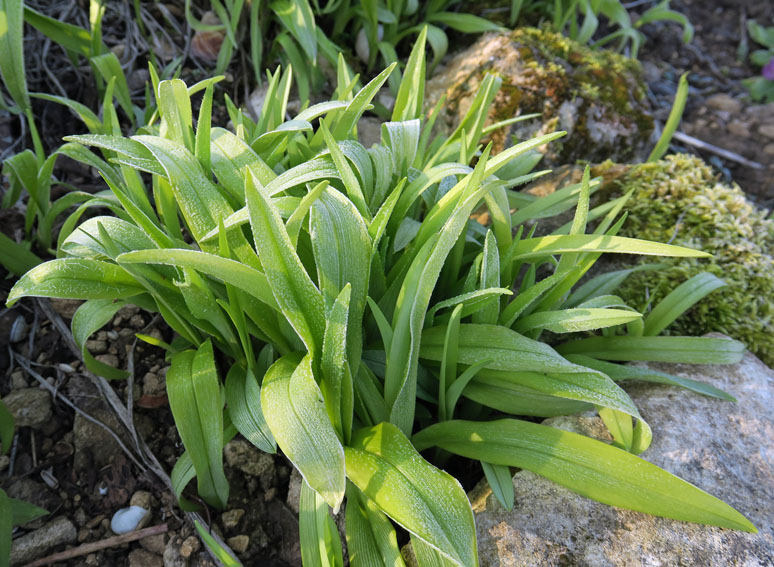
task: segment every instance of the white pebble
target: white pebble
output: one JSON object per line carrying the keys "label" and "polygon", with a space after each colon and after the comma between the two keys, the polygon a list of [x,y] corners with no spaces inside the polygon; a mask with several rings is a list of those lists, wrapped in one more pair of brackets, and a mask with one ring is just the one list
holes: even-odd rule
{"label": "white pebble", "polygon": [[111,519],[111,530],[118,535],[124,534],[135,530],[143,519],[150,511],[138,506],[131,506],[118,510]]}

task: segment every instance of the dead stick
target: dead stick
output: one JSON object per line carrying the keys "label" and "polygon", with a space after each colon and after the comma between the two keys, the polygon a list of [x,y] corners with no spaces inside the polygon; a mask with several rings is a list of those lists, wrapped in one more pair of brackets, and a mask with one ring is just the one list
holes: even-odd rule
{"label": "dead stick", "polygon": [[676,140],[710,152],[729,160],[754,169],[766,169],[763,165],[757,162],[751,161],[736,153],[719,147],[679,131],[676,131],[673,136]]}
{"label": "dead stick", "polygon": [[40,559],[27,564],[23,567],[42,567],[46,565],[89,554],[93,552],[127,543],[151,536],[165,533],[169,530],[167,524],[165,523],[97,541],[89,543],[58,553]]}

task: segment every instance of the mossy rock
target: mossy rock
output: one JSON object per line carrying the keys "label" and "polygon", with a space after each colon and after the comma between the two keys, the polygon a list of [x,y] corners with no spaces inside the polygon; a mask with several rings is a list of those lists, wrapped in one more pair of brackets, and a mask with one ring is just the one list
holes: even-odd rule
{"label": "mossy rock", "polygon": [[676,244],[706,251],[714,255],[710,260],[686,259],[664,259],[671,268],[655,271],[641,272],[631,275],[617,292],[628,303],[637,309],[645,309],[648,303],[655,305],[682,282],[705,270],[723,279],[729,285],[710,294],[669,327],[668,333],[675,335],[699,335],[713,331],[718,331],[744,342],[748,348],[769,365],[774,365],[774,220],[767,218],[767,213],[748,201],[738,186],[721,183],[708,165],[699,158],[685,155],[675,155],[658,162],[634,166],[614,182],[619,192],[635,190],[627,206],[629,213],[620,235]]}
{"label": "mossy rock", "polygon": [[485,34],[473,46],[457,55],[427,84],[427,102],[431,106],[446,94],[446,103],[439,120],[442,127],[453,128],[460,122],[469,108],[486,74],[493,73],[502,78],[502,85],[490,109],[489,124],[529,113],[541,113],[543,118],[514,124],[493,134],[494,152],[511,145],[514,136],[519,140],[557,130],[566,130],[569,135],[543,148],[545,155],[543,164],[550,167],[580,160],[595,162],[611,159],[621,162],[642,160],[650,149],[654,126],[638,62],[606,50],[592,50],[559,34],[536,28],[519,28],[511,32]]}

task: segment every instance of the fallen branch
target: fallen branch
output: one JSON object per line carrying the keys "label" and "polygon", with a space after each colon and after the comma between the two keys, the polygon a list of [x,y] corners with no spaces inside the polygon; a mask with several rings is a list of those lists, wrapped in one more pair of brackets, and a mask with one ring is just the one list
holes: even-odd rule
{"label": "fallen branch", "polygon": [[738,154],[703,141],[699,139],[676,130],[673,136],[674,139],[693,146],[710,152],[729,160],[754,169],[766,169],[762,164],[749,160]]}
{"label": "fallen branch", "polygon": [[23,567],[41,567],[92,553],[96,551],[113,547],[155,535],[166,533],[169,529],[166,523],[107,538],[99,541],[83,544],[77,547],[42,558],[27,564]]}

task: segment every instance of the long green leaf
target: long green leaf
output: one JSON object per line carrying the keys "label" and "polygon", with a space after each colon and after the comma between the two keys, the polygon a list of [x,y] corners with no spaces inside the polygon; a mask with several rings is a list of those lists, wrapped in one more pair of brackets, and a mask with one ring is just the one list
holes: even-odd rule
{"label": "long green leaf", "polygon": [[312,489],[307,482],[303,480],[302,484],[299,505],[299,527],[302,562],[304,567],[343,567],[343,559],[341,542],[338,530],[335,523],[329,513],[328,506],[323,498]]}
{"label": "long green leaf", "polygon": [[4,55],[0,56],[0,73],[7,89],[15,103],[25,112],[31,108],[27,87],[24,60],[23,35],[24,31],[23,18],[23,0],[0,0],[0,51]]}
{"label": "long green leaf", "polygon": [[387,517],[351,482],[347,486],[346,529],[347,547],[350,564],[354,567],[405,567],[398,544],[395,530]]}
{"label": "long green leaf", "polygon": [[313,376],[311,355],[302,356],[296,353],[281,358],[272,365],[264,378],[261,393],[262,408],[267,422],[279,446],[314,490],[337,512],[343,499],[345,490],[345,474],[344,451],[326,411],[321,392]]}
{"label": "long green leaf", "polygon": [[680,285],[666,296],[645,318],[643,335],[648,336],[656,336],[692,306],[710,293],[727,285],[724,281],[707,272],[703,272],[694,276]]}
{"label": "long green leaf", "polygon": [[38,265],[19,279],[8,295],[8,306],[13,305],[20,297],[31,296],[76,299],[113,299],[130,297],[146,291],[140,285],[126,270],[114,264],[95,260],[69,258],[54,260]]}
{"label": "long green leaf", "polygon": [[214,359],[212,344],[208,339],[197,351],[187,350],[174,356],[166,378],[167,393],[171,410],[182,441],[193,463],[198,483],[198,492],[207,503],[218,508],[225,508],[228,498],[229,486],[224,473],[222,459],[223,415],[222,410],[223,402]]}
{"label": "long green leaf", "polygon": [[427,463],[416,451],[397,427],[387,422],[373,427],[359,430],[353,437],[351,446],[345,448],[348,478],[389,517],[450,559],[456,566],[474,567],[478,565],[477,547],[473,515],[466,495],[460,484],[451,476]]}
{"label": "long green leaf", "polygon": [[557,347],[557,352],[563,354],[582,354],[590,357],[614,361],[649,361],[700,364],[735,364],[741,360],[745,351],[745,345],[738,341],[727,339],[703,337],[686,337],[676,336],[654,337],[618,336],[616,337],[594,337],[567,342]]}
{"label": "long green leaf", "polygon": [[582,495],[607,504],[660,516],[752,532],[758,531],[745,517],[725,503],[671,474],[625,451],[577,434],[533,423],[511,419],[482,423],[463,421],[448,421],[431,426],[412,437],[414,444],[420,451],[434,446],[465,457],[503,465],[524,468],[541,475]]}
{"label": "long green leaf", "polygon": [[276,453],[276,443],[264,417],[261,406],[261,389],[255,376],[252,371],[234,363],[227,375],[225,386],[225,393],[228,410],[232,422],[243,436],[258,448],[267,453]]}
{"label": "long green leaf", "polygon": [[278,211],[262,188],[255,187],[252,177],[248,175],[245,188],[253,238],[270,287],[282,312],[310,352],[319,357],[325,329],[323,297],[307,273],[290,241],[287,231]]}
{"label": "long green leaf", "polygon": [[677,257],[685,257],[708,258],[710,254],[697,250],[671,245],[624,237],[601,235],[558,235],[524,239],[517,243],[513,260],[522,260],[547,257],[554,254],[573,252],[590,252],[621,253]]}

